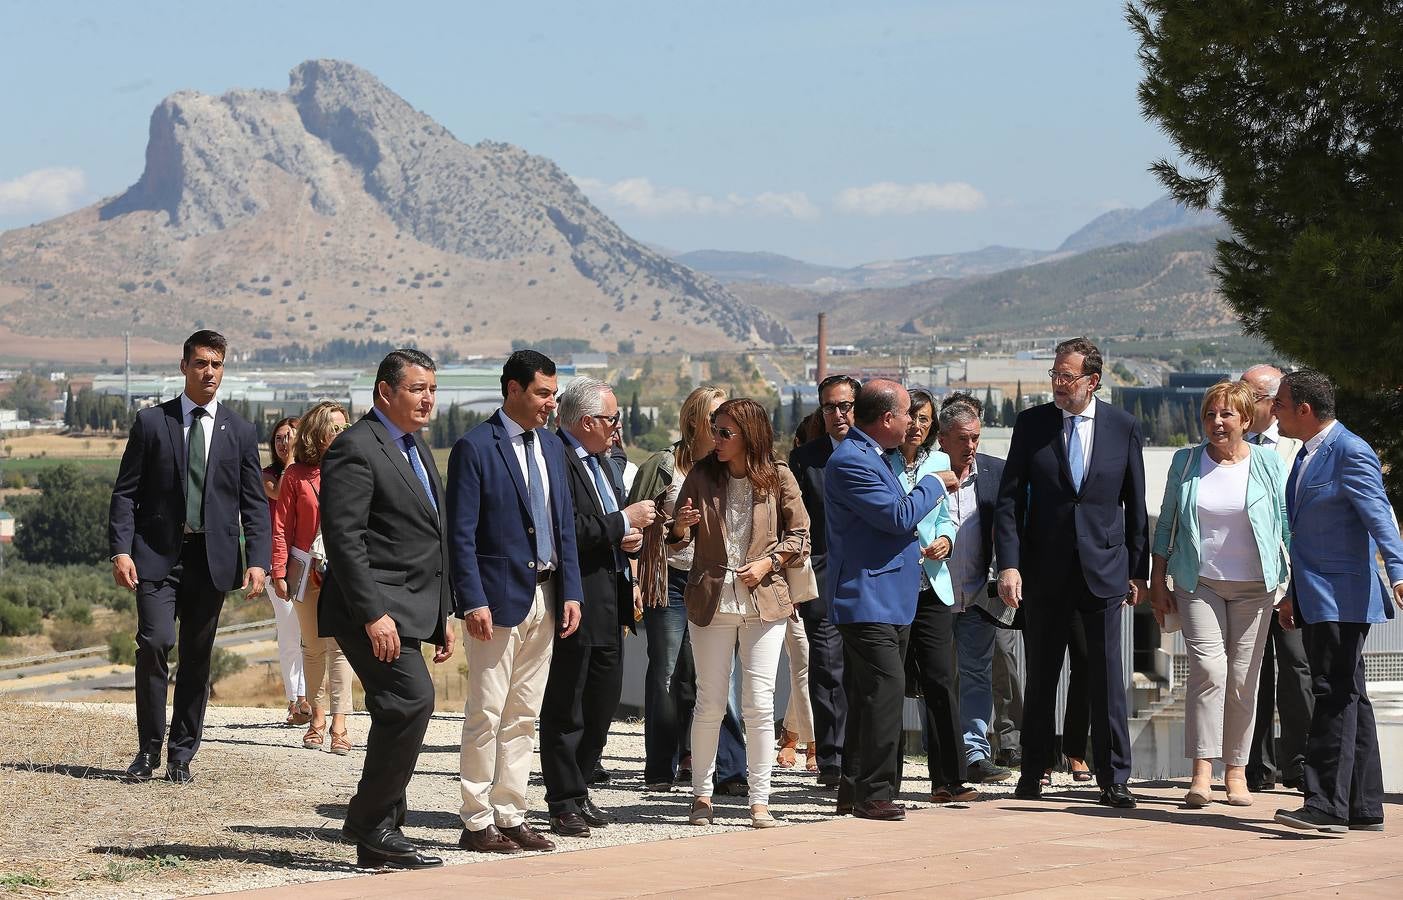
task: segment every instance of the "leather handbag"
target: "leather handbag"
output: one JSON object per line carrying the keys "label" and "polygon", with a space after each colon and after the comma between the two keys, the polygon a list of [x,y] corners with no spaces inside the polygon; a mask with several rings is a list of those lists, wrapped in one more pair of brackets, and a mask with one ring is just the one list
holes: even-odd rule
{"label": "leather handbag", "polygon": [[782,568],[782,573],[787,583],[791,603],[796,604],[810,601],[818,597],[818,587],[816,577],[810,559],[806,556],[801,566]]}

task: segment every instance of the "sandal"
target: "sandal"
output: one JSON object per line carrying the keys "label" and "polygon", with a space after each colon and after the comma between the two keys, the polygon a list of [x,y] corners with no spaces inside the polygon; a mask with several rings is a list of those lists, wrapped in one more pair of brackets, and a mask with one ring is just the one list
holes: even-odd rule
{"label": "sandal", "polygon": [[806,771],[810,773],[816,773],[819,769],[816,756],[816,742],[812,741],[806,747]]}
{"label": "sandal", "polygon": [[302,740],[305,749],[320,750],[324,742],[324,735],[327,727],[324,723],[319,729],[316,725],[310,725]]}
{"label": "sandal", "polygon": [[[1086,765],[1083,759],[1068,757],[1068,764],[1070,773],[1074,782],[1084,783],[1092,780],[1093,774]],[[1079,764],[1082,768],[1076,768]]]}
{"label": "sandal", "polygon": [[312,709],[310,704],[304,701],[299,705],[296,700],[291,700],[288,706],[288,715],[285,724],[294,727],[300,726],[310,723],[312,716]]}
{"label": "sandal", "polygon": [[343,756],[348,754],[353,746],[348,737],[348,731],[344,731],[338,732],[334,730],[330,731],[331,740],[330,753]]}
{"label": "sandal", "polygon": [[796,764],[797,760],[796,755],[797,735],[786,730],[783,733],[779,750],[776,761],[777,766],[784,769],[792,769]]}
{"label": "sandal", "polygon": [[1044,772],[1039,781],[1040,785],[1046,787],[1051,785],[1051,769],[1049,769]]}

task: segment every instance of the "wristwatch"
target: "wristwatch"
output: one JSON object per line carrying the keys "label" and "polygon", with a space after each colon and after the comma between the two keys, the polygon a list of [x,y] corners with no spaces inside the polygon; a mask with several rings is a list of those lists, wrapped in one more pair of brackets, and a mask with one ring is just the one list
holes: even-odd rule
{"label": "wristwatch", "polygon": [[777,553],[772,552],[769,556],[774,572],[778,573],[781,569],[780,561]]}

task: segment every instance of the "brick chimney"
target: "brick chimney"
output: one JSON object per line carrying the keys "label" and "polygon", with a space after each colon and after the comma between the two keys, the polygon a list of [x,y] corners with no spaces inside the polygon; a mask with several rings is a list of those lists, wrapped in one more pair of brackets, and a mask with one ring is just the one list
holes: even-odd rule
{"label": "brick chimney", "polygon": [[817,358],[815,379],[816,383],[821,383],[827,376],[827,352],[828,348],[826,320],[826,313],[820,312],[818,316],[817,333]]}

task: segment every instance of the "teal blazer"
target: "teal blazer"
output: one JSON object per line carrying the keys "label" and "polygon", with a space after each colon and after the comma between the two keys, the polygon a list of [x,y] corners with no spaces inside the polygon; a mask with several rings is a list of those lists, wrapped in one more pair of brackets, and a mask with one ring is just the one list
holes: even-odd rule
{"label": "teal blazer", "polygon": [[[1167,570],[1177,589],[1192,591],[1196,588],[1200,569],[1199,545],[1200,537],[1197,516],[1197,495],[1201,460],[1206,444],[1179,450],[1173,457],[1153,541],[1152,553],[1168,560]],[[1269,447],[1250,445],[1247,498],[1247,511],[1259,552],[1266,590],[1275,591],[1289,580],[1289,567],[1283,548],[1289,549],[1290,531],[1285,492],[1287,470],[1279,455]],[[1177,506],[1179,519],[1178,530],[1172,548],[1169,541]]]}
{"label": "teal blazer", "polygon": [[[951,520],[945,499],[940,502],[916,525],[921,547],[928,546],[940,537],[947,537],[952,548],[957,531]],[[925,579],[945,606],[954,606],[954,597],[952,583],[947,564],[948,559],[934,561],[922,557],[922,563]],[[927,474],[949,470],[951,466],[948,455],[941,451],[932,449],[917,468],[917,483]],[[910,490],[904,478],[905,461],[899,449],[887,453],[887,462],[904,489]]]}

